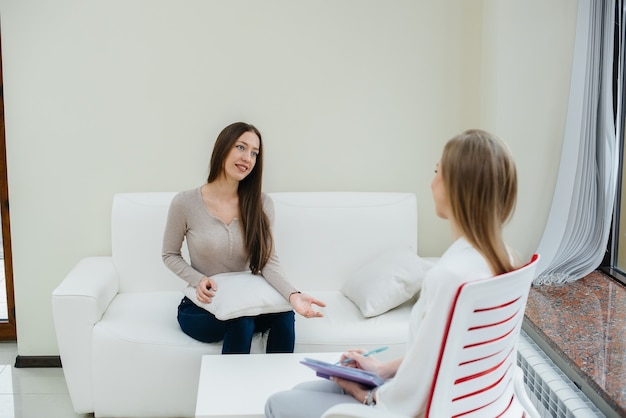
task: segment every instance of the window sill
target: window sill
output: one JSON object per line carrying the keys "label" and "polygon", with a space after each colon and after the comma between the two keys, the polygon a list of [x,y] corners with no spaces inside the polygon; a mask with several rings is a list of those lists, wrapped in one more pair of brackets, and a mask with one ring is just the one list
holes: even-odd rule
{"label": "window sill", "polygon": [[610,277],[598,270],[577,281],[566,285],[544,285],[531,288],[527,305],[524,329],[529,335],[598,408],[608,416],[626,416],[626,288]]}

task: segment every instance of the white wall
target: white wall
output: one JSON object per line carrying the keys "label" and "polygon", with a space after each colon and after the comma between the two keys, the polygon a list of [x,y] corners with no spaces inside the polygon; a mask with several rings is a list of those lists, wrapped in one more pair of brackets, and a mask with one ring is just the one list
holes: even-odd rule
{"label": "white wall", "polygon": [[0,0],[9,189],[19,355],[58,354],[50,310],[50,293],[81,257],[110,254],[110,204],[115,191],[176,191],[199,186],[205,179],[213,140],[223,126],[238,119],[256,124],[265,137],[265,191],[371,190],[416,192],[419,200],[420,255],[440,255],[450,242],[447,224],[434,216],[429,186],[444,141],[464,129],[477,126],[491,129],[510,143],[520,167],[520,199],[516,217],[509,229],[510,243],[526,257],[536,249],[549,210],[563,132],[576,5],[567,0],[497,1],[463,0],[425,1],[327,0],[311,2],[284,0],[134,0],[85,1],[81,0]]}

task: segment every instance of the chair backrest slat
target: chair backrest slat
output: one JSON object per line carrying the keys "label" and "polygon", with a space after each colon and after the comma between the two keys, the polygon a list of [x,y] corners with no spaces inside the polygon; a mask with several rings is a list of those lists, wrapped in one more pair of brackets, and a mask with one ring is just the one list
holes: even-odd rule
{"label": "chair backrest slat", "polygon": [[513,379],[516,365],[516,346],[519,338],[527,300],[539,256],[535,254],[528,264],[511,272],[486,279],[467,282],[459,287],[448,317],[447,328],[443,338],[426,413],[428,417],[496,417],[523,416],[523,408],[515,396]]}

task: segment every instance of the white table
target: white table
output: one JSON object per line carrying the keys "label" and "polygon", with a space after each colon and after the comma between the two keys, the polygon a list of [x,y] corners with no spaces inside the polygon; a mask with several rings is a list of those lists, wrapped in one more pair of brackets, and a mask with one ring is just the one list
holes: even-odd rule
{"label": "white table", "polygon": [[196,418],[215,418],[219,417],[238,418],[264,417],[264,406],[268,397],[278,391],[291,389],[295,385],[301,382],[319,379],[313,370],[301,364],[301,360],[307,357],[329,362],[336,362],[342,353],[328,353],[261,354],[225,355],[204,355],[202,359],[195,415]]}

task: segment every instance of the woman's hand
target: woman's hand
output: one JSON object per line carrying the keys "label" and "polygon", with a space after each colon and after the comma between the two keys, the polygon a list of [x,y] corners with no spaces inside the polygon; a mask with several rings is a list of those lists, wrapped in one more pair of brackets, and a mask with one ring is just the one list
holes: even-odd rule
{"label": "woman's hand", "polygon": [[[359,349],[353,349],[347,351],[341,355],[340,360],[339,360],[344,366],[362,369],[375,373],[386,380],[395,376],[398,368],[402,362],[403,358],[399,358],[389,361],[381,361],[372,356],[365,356],[361,355],[367,350]],[[343,363],[346,360],[352,360],[345,363]]]}
{"label": "woman's hand", "polygon": [[206,303],[211,303],[217,289],[217,285],[215,281],[205,276],[201,279],[199,283],[196,287],[196,296],[199,302]]}
{"label": "woman's hand", "polygon": [[343,366],[357,368],[373,372],[378,374],[379,368],[380,370],[381,362],[375,358],[371,356],[362,356],[367,350],[359,349],[352,349],[343,353],[340,358],[339,361]]}
{"label": "woman's hand", "polygon": [[[363,403],[370,389],[356,382],[337,377],[331,377],[331,380],[335,382],[339,386],[348,394],[352,396],[361,403]],[[375,393],[374,398],[375,400]]]}
{"label": "woman's hand", "polygon": [[319,317],[323,317],[322,313],[313,309],[312,305],[314,304],[324,308],[326,305],[325,303],[316,299],[309,295],[302,293],[296,292],[298,293],[292,293],[289,297],[289,302],[297,313],[307,318]]}

